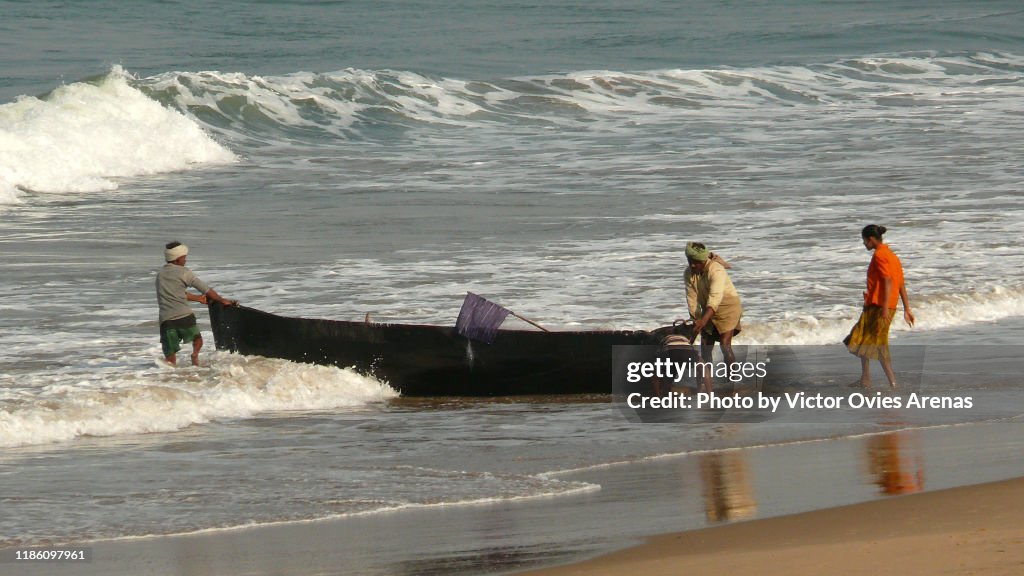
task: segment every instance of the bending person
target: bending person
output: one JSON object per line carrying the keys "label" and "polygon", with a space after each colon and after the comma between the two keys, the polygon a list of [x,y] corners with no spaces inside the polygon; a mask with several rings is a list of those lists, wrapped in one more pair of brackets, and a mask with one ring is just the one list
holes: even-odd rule
{"label": "bending person", "polygon": [[[698,334],[701,338],[700,355],[703,362],[710,362],[715,342],[719,342],[726,363],[731,367],[736,361],[731,344],[733,336],[741,331],[740,320],[742,313],[741,301],[721,259],[717,258],[702,243],[688,242],[686,249],[688,267],[684,275],[689,313],[694,322],[690,343],[694,342]],[[711,392],[711,373],[705,368],[703,380],[704,391]]]}

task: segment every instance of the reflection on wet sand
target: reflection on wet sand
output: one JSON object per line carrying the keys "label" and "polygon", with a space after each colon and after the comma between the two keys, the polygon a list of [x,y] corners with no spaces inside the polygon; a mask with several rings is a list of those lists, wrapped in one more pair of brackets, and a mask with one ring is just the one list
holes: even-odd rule
{"label": "reflection on wet sand", "polygon": [[753,518],[757,512],[757,502],[754,496],[746,453],[740,450],[701,454],[700,462],[703,490],[705,514],[708,522],[726,522]]}
{"label": "reflection on wet sand", "polygon": [[891,495],[907,494],[924,490],[924,475],[923,456],[912,432],[895,432],[867,438],[866,450],[868,469],[874,483],[878,485],[882,494]]}

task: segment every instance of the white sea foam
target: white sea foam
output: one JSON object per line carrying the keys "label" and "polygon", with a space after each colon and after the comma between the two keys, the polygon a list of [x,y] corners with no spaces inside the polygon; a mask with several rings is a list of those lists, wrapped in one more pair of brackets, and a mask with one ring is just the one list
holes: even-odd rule
{"label": "white sea foam", "polygon": [[[466,291],[477,292],[549,327],[651,329],[687,316],[682,280],[683,266],[680,237],[658,234],[606,240],[566,241],[525,252],[480,247],[453,252],[449,258],[439,259],[430,251],[403,254],[401,259],[344,259],[312,270],[304,269],[276,275],[276,286],[283,294],[306,293],[307,299],[276,298],[270,310],[284,314],[311,315],[339,319],[358,319],[370,311],[378,321],[453,324]],[[734,265],[730,274],[745,304],[741,343],[774,344],[827,344],[842,341],[860,314],[865,271],[871,255],[858,245],[856,226],[850,238],[827,233],[832,221],[806,222],[817,244],[797,244],[797,250],[772,238],[776,224],[794,210],[767,211],[765,228],[734,229],[736,239],[716,250]],[[974,325],[1024,315],[1024,289],[1016,275],[1022,258],[1009,239],[993,234],[974,237],[965,229],[963,241],[953,241],[952,225],[911,242],[906,231],[893,232],[894,247],[903,259],[916,326],[906,326],[901,309],[892,327],[894,339],[906,334]],[[261,287],[264,276],[260,270],[239,269],[232,274],[246,300],[266,299]],[[967,266],[973,254],[990,254],[985,267]],[[395,278],[407,278],[417,286],[414,302],[404,284],[395,284]],[[505,327],[531,329],[528,325],[509,318]],[[723,220],[740,219],[724,208],[718,211]],[[992,284],[993,270],[1001,273],[1006,284]],[[800,232],[795,223],[786,229],[790,235]],[[818,215],[805,211],[804,217],[812,220]],[[948,271],[958,268],[954,283]],[[997,237],[999,244],[983,239]]]}
{"label": "white sea foam", "polygon": [[0,407],[0,446],[7,447],[44,444],[70,440],[83,436],[108,436],[173,431],[219,419],[246,418],[264,412],[349,409],[362,407],[399,396],[385,384],[348,370],[295,363],[281,360],[217,353],[210,368],[160,368],[107,377],[101,381],[79,381],[71,385],[60,378],[52,385],[21,390],[16,397],[9,391]]}
{"label": "white sea foam", "polygon": [[[283,76],[259,76],[211,71],[166,73],[142,81],[151,90],[175,101],[180,110],[199,109],[223,119],[233,132],[268,137],[267,131],[291,130],[298,138],[324,132],[345,138],[364,126],[417,122],[482,128],[490,125],[525,122],[599,130],[615,129],[623,117],[631,123],[655,123],[687,116],[700,120],[731,118],[739,109],[748,112],[768,107],[774,120],[795,107],[843,108],[845,114],[875,116],[879,104],[897,106],[940,105],[945,106],[978,105],[980,95],[988,103],[1010,103],[1021,96],[1016,56],[981,54],[945,57],[923,55],[882,55],[807,66],[780,66],[738,69],[657,70],[637,72],[599,70],[485,81],[433,77],[408,71],[347,69],[328,73],[298,72]],[[772,141],[756,124],[749,124],[749,139]]]}
{"label": "white sea foam", "polygon": [[[914,327],[909,326],[903,319],[902,307],[898,312],[892,324],[892,337],[899,340],[900,334],[916,330],[937,330],[971,325],[981,322],[993,322],[1003,319],[1024,315],[1024,288],[1011,288],[996,286],[988,290],[954,295],[928,295],[912,300],[912,308],[916,318]],[[846,311],[823,317],[805,314],[767,322],[755,322],[745,325],[740,342],[744,344],[776,344],[803,345],[830,344],[840,342],[849,332],[859,315],[859,309],[851,307]]]}
{"label": "white sea foam", "polygon": [[235,155],[210,137],[196,122],[148,97],[132,85],[128,74],[116,66],[109,74],[95,82],[79,82],[59,87],[42,98],[24,97],[12,103],[0,105],[0,205],[23,202],[23,191],[73,194],[116,189],[120,178],[183,170],[195,165],[235,162]]}

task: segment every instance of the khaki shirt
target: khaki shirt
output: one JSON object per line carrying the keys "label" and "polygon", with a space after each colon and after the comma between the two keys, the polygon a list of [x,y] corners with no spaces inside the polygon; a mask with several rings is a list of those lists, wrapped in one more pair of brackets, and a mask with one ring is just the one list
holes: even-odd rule
{"label": "khaki shirt", "polygon": [[168,263],[160,271],[156,278],[156,289],[159,308],[159,322],[186,317],[194,313],[186,297],[186,289],[191,286],[204,295],[211,288],[186,267]]}
{"label": "khaki shirt", "polygon": [[715,260],[710,260],[702,274],[694,275],[688,267],[684,274],[687,304],[691,318],[696,320],[703,316],[705,310],[710,307],[715,310],[712,322],[718,331],[722,333],[735,329],[739,323],[742,312],[742,305],[738,294],[724,266]]}

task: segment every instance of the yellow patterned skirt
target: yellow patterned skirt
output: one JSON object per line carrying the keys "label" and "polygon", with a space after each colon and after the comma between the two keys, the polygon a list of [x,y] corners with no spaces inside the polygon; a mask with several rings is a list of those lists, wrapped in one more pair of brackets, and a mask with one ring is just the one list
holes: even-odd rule
{"label": "yellow patterned skirt", "polygon": [[859,357],[874,360],[891,360],[888,342],[890,325],[896,309],[891,310],[892,314],[887,320],[884,309],[878,306],[865,306],[857,323],[843,342],[851,353]]}

